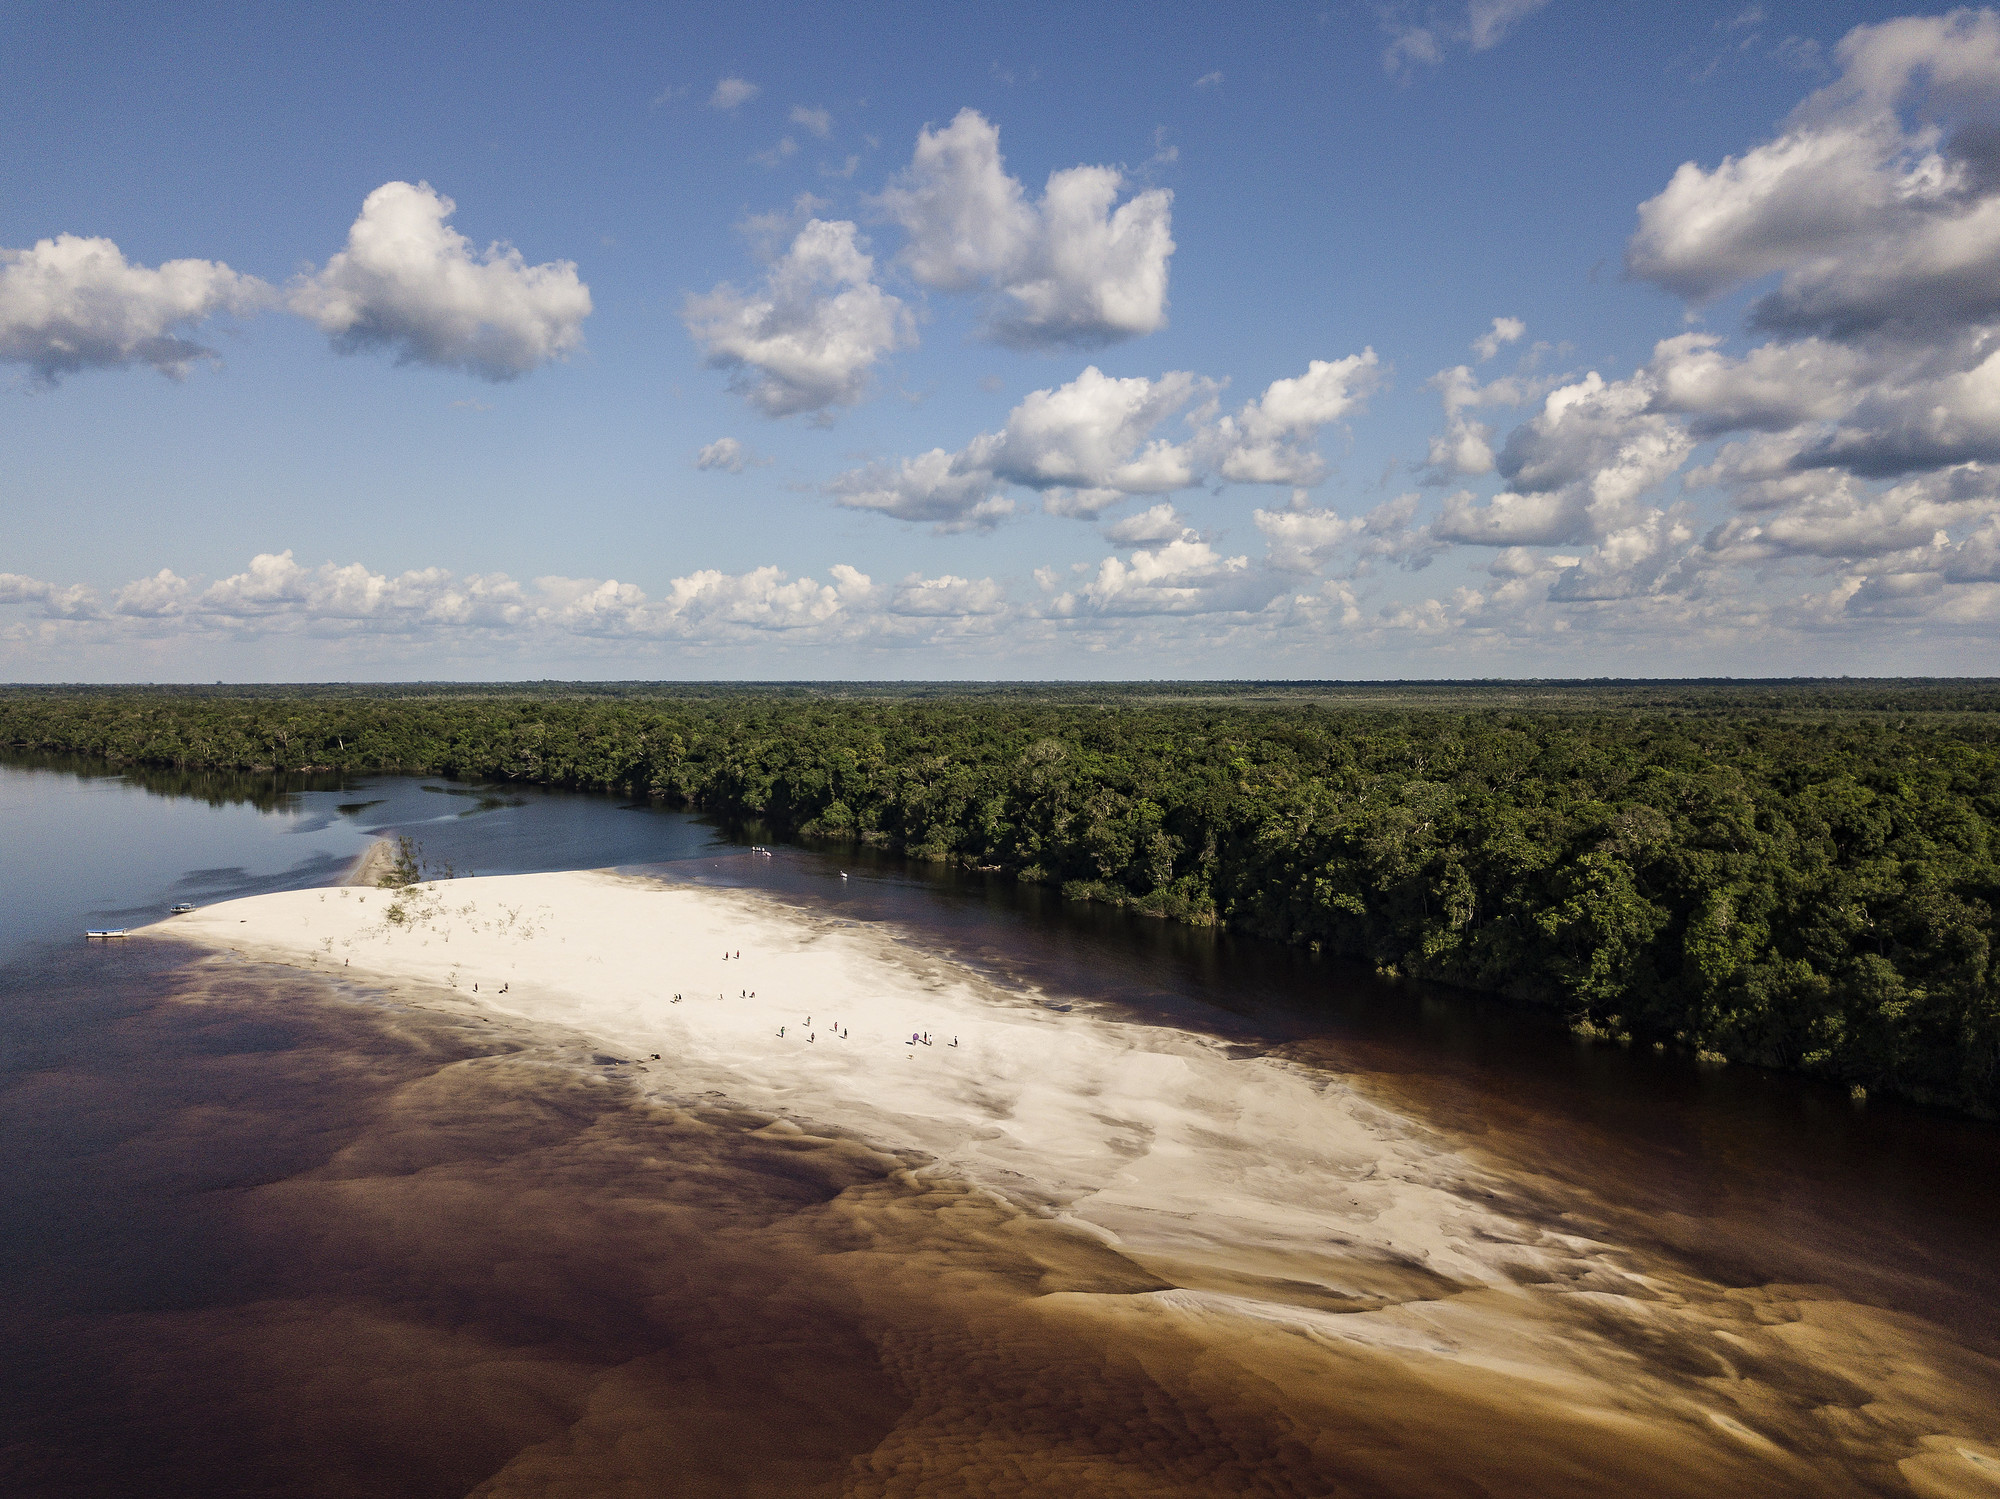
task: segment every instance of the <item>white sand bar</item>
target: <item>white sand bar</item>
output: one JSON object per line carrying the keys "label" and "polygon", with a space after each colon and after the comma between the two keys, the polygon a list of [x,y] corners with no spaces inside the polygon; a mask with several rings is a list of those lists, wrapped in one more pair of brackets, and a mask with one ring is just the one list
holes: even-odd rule
{"label": "white sand bar", "polygon": [[[1323,1069],[1233,1053],[1218,1040],[1016,990],[880,927],[831,919],[759,893],[593,871],[438,881],[409,891],[337,887],[258,895],[164,920],[145,931],[355,980],[406,1001],[500,1016],[576,1056],[577,1043],[623,1060],[613,1071],[667,1102],[715,1095],[811,1129],[840,1128],[1102,1238],[1175,1289],[1109,1298],[1129,1317],[1165,1317],[1190,1330],[1277,1324],[1328,1355],[1388,1358],[1430,1380],[1497,1381],[1506,1410],[1534,1398],[1586,1436],[1644,1430],[1688,1453],[1754,1453],[1802,1491],[1848,1491],[1848,1405],[1821,1408],[1830,1374],[1882,1430],[1940,1434],[1970,1453],[1984,1377],[1939,1329],[1799,1286],[1725,1287],[1626,1248],[1511,1217],[1500,1207],[1522,1184]],[[1695,1351],[1652,1360],[1650,1346]],[[1307,1381],[1338,1379],[1331,1362]]]}
{"label": "white sand bar", "polygon": [[922,1151],[946,1170],[1106,1233],[1133,1250],[1268,1263],[1268,1274],[1295,1275],[1315,1261],[1320,1285],[1352,1275],[1357,1253],[1467,1283],[1513,1284],[1495,1271],[1496,1247],[1515,1265],[1530,1242],[1557,1249],[1474,1203],[1473,1170],[1408,1121],[1372,1104],[1331,1076],[1270,1058],[1233,1059],[1220,1043],[1187,1032],[1053,1008],[876,928],[823,918],[754,892],[703,888],[599,871],[438,881],[409,892],[340,888],[283,892],[214,905],[150,930],[375,984],[431,986],[510,1018],[570,1028],[612,1055],[645,1064],[647,1085],[679,1097],[718,1091],[739,1104],[851,1130],[889,1148]]}
{"label": "white sand bar", "polygon": [[[1279,1323],[1311,1344],[1373,1353],[1538,1392],[1587,1430],[1670,1429],[1698,1447],[1805,1453],[1837,1474],[1846,1436],[1796,1393],[1835,1373],[1879,1419],[1962,1442],[1974,1426],[1948,1337],[1910,1320],[1794,1287],[1725,1288],[1641,1254],[1511,1217],[1498,1206],[1519,1185],[1330,1073],[1274,1058],[1236,1056],[1215,1039],[1079,1007],[1066,1013],[879,927],[833,920],[764,895],[603,871],[441,881],[403,893],[342,886],[265,895],[212,906],[145,930],[366,983],[412,1003],[462,1006],[619,1057],[636,1086],[676,1103],[709,1094],[807,1126],[843,1129],[1099,1236],[1175,1288],[1117,1300],[1191,1327]],[[1709,1374],[1634,1352],[1653,1346],[1735,1349]],[[1755,1354],[1752,1367],[1796,1371],[1778,1379],[1742,1377],[1733,1360]]]}

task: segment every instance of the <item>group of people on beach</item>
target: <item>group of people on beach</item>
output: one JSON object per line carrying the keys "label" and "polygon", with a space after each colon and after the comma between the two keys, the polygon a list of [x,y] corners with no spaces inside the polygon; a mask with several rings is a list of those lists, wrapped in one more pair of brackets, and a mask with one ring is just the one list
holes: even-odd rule
{"label": "group of people on beach", "polygon": [[[909,1044],[931,1046],[933,1042],[929,1032],[913,1032]],[[830,1032],[843,1040],[848,1039],[848,1033],[837,1021],[830,1024]],[[723,961],[742,958],[740,950],[723,952]],[[739,989],[739,999],[754,999],[757,993],[747,989]],[[776,1035],[781,1039],[787,1037],[789,1026],[781,1025]],[[807,1039],[809,1043],[816,1044],[816,1032],[809,1029]],[[672,996],[671,1003],[681,1003],[683,996],[679,991]],[[955,1035],[949,1045],[955,1048],[960,1044]],[[811,1027],[812,1021],[809,1015],[804,1023],[807,1028]]]}
{"label": "group of people on beach", "polygon": [[[848,1039],[848,1032],[837,1022],[832,1022],[829,1027],[830,1033],[843,1040]],[[816,1044],[816,1032],[809,1029],[807,1038],[809,1043]],[[787,1035],[788,1027],[782,1024],[777,1034],[782,1039]],[[804,1023],[807,1028],[812,1027],[812,1018],[807,1016]]]}

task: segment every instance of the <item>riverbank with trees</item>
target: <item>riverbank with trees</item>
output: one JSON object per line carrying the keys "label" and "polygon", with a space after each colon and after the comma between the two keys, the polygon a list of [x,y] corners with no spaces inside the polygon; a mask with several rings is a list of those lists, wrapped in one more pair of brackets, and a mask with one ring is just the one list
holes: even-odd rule
{"label": "riverbank with trees", "polygon": [[494,687],[0,689],[0,747],[186,770],[409,772],[651,795],[798,839],[852,840],[1060,888],[1066,895],[1317,947],[1415,977],[1558,1007],[1580,1033],[1792,1070],[1986,1116],[2000,1115],[2000,1009],[1994,911],[2000,900],[2000,684],[1953,682],[1816,683],[899,685],[527,684]]}

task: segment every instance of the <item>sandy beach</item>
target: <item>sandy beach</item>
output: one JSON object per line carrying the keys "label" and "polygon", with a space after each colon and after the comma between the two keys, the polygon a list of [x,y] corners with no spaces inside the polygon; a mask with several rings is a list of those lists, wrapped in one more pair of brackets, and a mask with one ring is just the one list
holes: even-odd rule
{"label": "sandy beach", "polygon": [[[845,1209],[887,1252],[840,1262],[857,1295],[917,1298],[980,1332],[983,1366],[950,1337],[875,1339],[912,1404],[851,1492],[917,1492],[891,1480],[953,1452],[982,1470],[1034,1420],[1000,1400],[1009,1358],[1048,1360],[1085,1346],[1130,1363],[1215,1424],[1214,1444],[1245,1423],[1282,1426],[1300,1445],[1257,1466],[1345,1478],[1276,1492],[1421,1491],[1431,1478],[1508,1493],[1685,1492],[1992,1494],[2000,1469],[1986,1398],[1996,1371],[1916,1321],[1791,1285],[1722,1286],[1578,1231],[1492,1161],[1324,1071],[999,984],[882,929],[832,919],[759,895],[596,871],[436,882],[401,892],[353,886],[287,892],[214,905],[147,930],[255,962],[282,963],[583,1050],[590,1068],[672,1108],[708,1101],[757,1112],[765,1134],[848,1138],[886,1157],[960,1216],[951,1232],[850,1200]],[[1035,1281],[981,1259],[997,1235],[1041,1268]],[[1075,1482],[1099,1481],[1100,1469],[1057,1467]]]}
{"label": "sandy beach", "polygon": [[376,838],[352,864],[342,877],[339,883],[346,886],[377,887],[382,877],[394,868],[395,846],[388,838]]}

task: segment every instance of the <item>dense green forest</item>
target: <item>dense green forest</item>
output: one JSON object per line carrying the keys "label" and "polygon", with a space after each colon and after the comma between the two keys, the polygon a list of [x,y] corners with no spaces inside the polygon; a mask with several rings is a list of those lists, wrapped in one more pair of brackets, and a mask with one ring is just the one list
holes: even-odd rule
{"label": "dense green forest", "polygon": [[502,687],[82,688],[0,689],[0,745],[174,768],[413,772],[647,793],[800,838],[852,839],[1061,887],[1067,894],[1304,944],[1432,980],[1559,1006],[1580,1030],[1810,1073],[1980,1114],[2000,1116],[2000,1014],[1994,917],[2000,873],[2000,683],[1839,681],[1798,683],[1214,684],[1035,686],[519,684]]}

